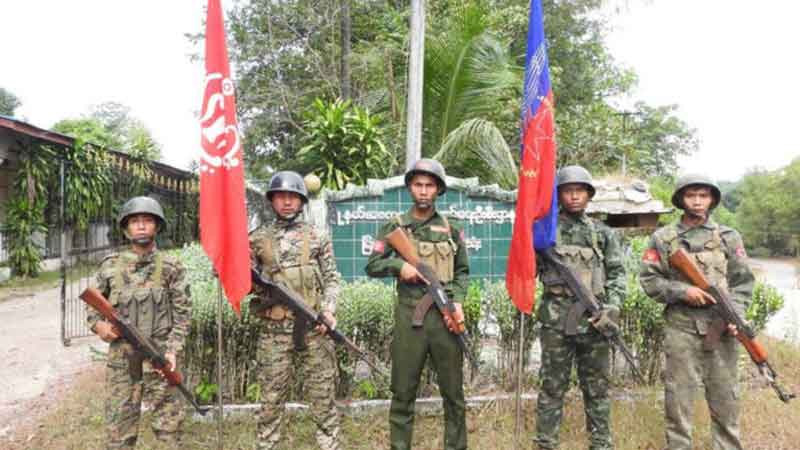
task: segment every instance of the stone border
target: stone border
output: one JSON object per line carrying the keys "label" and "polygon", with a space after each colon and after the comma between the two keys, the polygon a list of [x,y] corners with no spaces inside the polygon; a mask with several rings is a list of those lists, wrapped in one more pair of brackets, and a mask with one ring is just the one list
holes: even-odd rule
{"label": "stone border", "polygon": [[[344,416],[356,418],[388,412],[392,400],[383,399],[379,400],[368,400],[337,402],[337,406]],[[442,397],[417,398],[416,405],[416,413],[422,416],[439,416],[443,414]],[[474,409],[486,404],[501,401],[513,401],[516,397],[511,394],[503,394],[488,396],[474,396],[466,399],[467,409]],[[255,414],[260,408],[260,404],[244,404],[240,405],[223,405],[223,417],[236,417]],[[216,406],[204,416],[197,413],[193,410],[188,410],[192,416],[193,420],[200,422],[210,422],[216,419]],[[309,409],[308,405],[300,403],[286,403],[285,408],[291,414],[306,413]],[[521,394],[521,401],[530,402],[537,399],[537,394]]]}

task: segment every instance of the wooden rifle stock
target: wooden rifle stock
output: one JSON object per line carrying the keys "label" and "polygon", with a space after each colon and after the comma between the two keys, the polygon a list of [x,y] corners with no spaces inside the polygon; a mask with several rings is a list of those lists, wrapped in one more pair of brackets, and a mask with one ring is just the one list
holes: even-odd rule
{"label": "wooden rifle stock", "polygon": [[454,315],[456,311],[454,303],[448,298],[440,281],[432,267],[420,261],[415,248],[403,230],[399,227],[385,236],[386,241],[391,245],[404,260],[416,268],[419,273],[428,281],[428,293],[444,319],[455,326],[453,332],[461,349],[475,371],[479,370],[477,361],[470,350],[466,340],[466,328],[464,323],[455,320]]}
{"label": "wooden rifle stock", "polygon": [[[404,231],[398,227],[390,233],[386,235],[386,240],[397,252],[404,260],[416,268],[425,278],[433,289],[442,289],[441,284],[433,268],[421,262],[415,248]],[[456,329],[455,334],[461,335],[466,331],[464,323],[457,323],[452,316],[455,311],[455,307],[452,301],[447,300],[447,305],[440,305],[438,301],[436,303],[442,315],[447,317],[448,321],[455,324]],[[436,300],[436,296],[433,292],[434,300]]]}
{"label": "wooden rifle stock", "polygon": [[[737,328],[736,338],[745,348],[754,363],[769,382],[781,400],[787,403],[796,395],[784,391],[776,381],[777,375],[767,360],[767,351],[760,343],[755,340],[755,332],[734,309],[729,294],[716,286],[712,285],[684,249],[680,248],[669,256],[669,264],[676,269],[688,279],[691,284],[709,293],[717,302],[714,308],[725,325],[733,323]],[[719,331],[724,331],[724,327]]]}
{"label": "wooden rifle stock", "polygon": [[176,387],[200,414],[205,414],[208,410],[199,406],[193,396],[183,384],[183,377],[160,352],[150,340],[143,335],[123,318],[118,313],[100,291],[95,288],[89,287],[78,297],[98,312],[113,326],[114,331],[148,359],[153,369],[160,373],[168,385]]}

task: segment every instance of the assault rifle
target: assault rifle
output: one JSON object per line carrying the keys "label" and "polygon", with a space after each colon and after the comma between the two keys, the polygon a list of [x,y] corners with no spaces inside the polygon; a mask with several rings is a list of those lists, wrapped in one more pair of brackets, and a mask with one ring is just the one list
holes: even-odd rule
{"label": "assault rifle", "polygon": [[767,360],[767,353],[763,346],[755,340],[756,335],[754,331],[735,310],[729,294],[726,290],[710,283],[684,249],[679,249],[669,257],[669,264],[676,269],[688,279],[690,283],[711,295],[717,301],[713,307],[718,316],[712,323],[711,328],[706,336],[705,347],[712,347],[717,343],[729,324],[735,325],[738,331],[736,337],[748,352],[754,364],[758,367],[759,371],[767,380],[782,402],[788,403],[796,394],[785,392],[776,380],[777,375]]}
{"label": "assault rifle", "polygon": [[205,415],[209,408],[199,406],[193,396],[184,385],[182,376],[161,353],[150,339],[144,336],[133,326],[117,312],[99,290],[89,287],[79,297],[86,303],[102,315],[113,327],[115,332],[132,345],[137,352],[150,361],[152,367],[164,378],[168,385],[175,386],[184,397],[188,400],[198,413]]}
{"label": "assault rifle", "polygon": [[[296,321],[301,321],[305,324],[318,325],[325,325],[327,329],[326,333],[336,344],[343,345],[362,359],[373,369],[381,375],[386,377],[386,372],[375,364],[369,354],[363,350],[338,330],[333,327],[326,317],[310,309],[298,294],[281,284],[265,279],[258,270],[251,266],[251,277],[253,282],[265,289],[273,304],[280,304],[285,306],[294,313]],[[296,338],[305,338],[305,336],[297,336],[297,330],[306,330],[305,326],[298,327],[295,323]],[[269,305],[262,305],[253,312],[258,313]]]}
{"label": "assault rifle", "polygon": [[414,326],[421,326],[425,313],[432,303],[436,306],[440,313],[450,322],[455,324],[455,334],[458,344],[468,359],[474,370],[478,371],[478,365],[465,340],[466,329],[463,323],[457,323],[453,317],[455,310],[455,305],[447,296],[440,281],[433,268],[421,261],[414,247],[405,233],[400,227],[385,236],[386,241],[391,245],[404,260],[416,268],[421,275],[427,280],[428,295],[421,300],[414,315]]}
{"label": "assault rifle", "polygon": [[[587,311],[592,319],[598,318],[603,309],[592,292],[578,277],[574,270],[565,264],[553,254],[553,249],[549,249],[537,252],[547,263],[553,265],[563,280],[578,300],[568,315],[566,325],[566,335],[576,335],[577,322]],[[636,364],[635,358],[621,339],[619,326],[611,320],[607,328],[601,332],[606,339],[620,350],[628,363],[635,378],[642,384],[646,383]]]}

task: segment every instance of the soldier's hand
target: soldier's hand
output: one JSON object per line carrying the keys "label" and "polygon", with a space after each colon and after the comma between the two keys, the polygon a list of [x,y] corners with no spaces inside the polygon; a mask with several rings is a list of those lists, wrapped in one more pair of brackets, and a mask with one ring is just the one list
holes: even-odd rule
{"label": "soldier's hand", "polygon": [[685,296],[685,302],[691,306],[696,307],[707,305],[716,304],[716,300],[709,294],[701,289],[694,286],[690,286],[687,290]]}
{"label": "soldier's hand", "polygon": [[114,341],[120,337],[120,335],[114,326],[110,323],[102,320],[97,322],[94,328],[95,333],[105,342],[110,343]]}
{"label": "soldier's hand", "polygon": [[170,364],[169,369],[174,371],[177,366],[175,353],[169,352],[165,354],[165,358],[168,362]]}
{"label": "soldier's hand", "polygon": [[735,336],[739,335],[738,334],[738,329],[736,325],[732,323],[729,323],[727,326],[727,331],[730,335]]}
{"label": "soldier's hand", "polygon": [[617,323],[619,316],[619,309],[614,306],[607,305],[594,317],[589,319],[591,324],[602,334],[610,333],[613,334],[618,332],[618,327]]}
{"label": "soldier's hand", "polygon": [[444,315],[445,321],[446,326],[450,332],[457,334],[462,334],[464,331],[464,315],[462,305],[459,303],[454,303],[454,307],[455,311],[450,315]]}
{"label": "soldier's hand", "polygon": [[402,281],[406,283],[422,283],[429,284],[429,281],[423,276],[419,272],[415,267],[408,263],[404,262],[400,272],[399,276]]}
{"label": "soldier's hand", "polygon": [[[335,329],[336,323],[336,319],[330,311],[325,310],[320,313],[321,316],[326,319],[327,322],[331,324],[330,329]],[[329,328],[325,325],[321,323],[315,327],[315,331],[320,334],[327,333],[328,329]]]}

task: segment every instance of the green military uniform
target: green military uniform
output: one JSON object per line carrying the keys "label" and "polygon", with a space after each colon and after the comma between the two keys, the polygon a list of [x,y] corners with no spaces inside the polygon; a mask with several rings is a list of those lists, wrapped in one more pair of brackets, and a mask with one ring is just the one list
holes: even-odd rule
{"label": "green military uniform", "polygon": [[[296,350],[292,337],[295,317],[283,305],[271,303],[258,288],[254,286],[255,299],[252,307],[266,309],[263,315],[263,328],[257,352],[262,401],[257,423],[258,449],[273,449],[279,444],[286,403],[295,378],[299,376],[304,380],[304,391],[311,410],[311,416],[317,425],[316,438],[321,450],[339,450],[339,414],[335,405],[336,365],[334,344],[330,339],[309,329],[305,337],[306,349]],[[305,302],[315,310],[334,313],[342,279],[337,271],[330,239],[300,217],[290,220],[276,218],[272,223],[253,232],[250,238],[250,249],[255,263],[265,278],[281,283],[302,296]]]}
{"label": "green military uniform", "polygon": [[[466,448],[465,402],[463,388],[463,355],[456,338],[445,326],[442,316],[434,306],[428,310],[421,327],[412,327],[412,319],[416,305],[427,292],[425,285],[405,283],[397,279],[398,302],[395,308],[395,322],[391,352],[392,358],[391,390],[393,394],[390,412],[390,434],[391,448],[397,450],[411,449],[415,403],[420,377],[429,354],[436,373],[444,403],[445,421],[445,450],[458,450]],[[450,299],[458,304],[465,299],[468,284],[469,268],[467,251],[461,227],[450,222],[437,212],[425,221],[419,221],[408,211],[381,227],[365,270],[372,277],[398,277],[404,262],[385,241],[385,236],[399,227],[403,228],[416,248],[421,260],[435,269]]]}
{"label": "green military uniform", "polygon": [[[123,317],[127,319],[146,336],[150,336],[161,352],[174,354],[180,360],[191,317],[191,303],[183,266],[176,258],[156,250],[141,256],[129,250],[109,256],[103,260],[97,278],[97,287]],[[153,431],[158,439],[177,446],[179,429],[184,419],[184,407],[179,398],[176,388],[168,386],[150,366],[148,362],[143,360],[124,339],[118,339],[109,345],[106,375],[109,392],[105,407],[109,449],[134,448],[137,440],[142,397],[146,395],[153,406]],[[87,314],[87,321],[92,330],[102,316],[91,308]]]}
{"label": "green military uniform", "polygon": [[[553,266],[542,261],[538,267],[544,291],[536,314],[542,326],[540,337],[542,360],[540,372],[541,387],[537,403],[537,434],[535,440],[541,449],[557,449],[565,394],[570,384],[573,362],[577,365],[578,378],[583,395],[587,429],[590,436],[590,450],[613,449],[610,426],[610,402],[608,396],[609,359],[610,351],[609,342],[588,322],[588,314],[577,321],[576,335],[568,335],[565,328],[569,312],[576,304],[577,300]],[[553,251],[560,260],[575,270],[581,280],[605,307],[618,310],[625,296],[626,280],[622,251],[617,234],[606,225],[589,217],[584,213],[573,215],[563,212],[559,215],[557,240]]]}
{"label": "green military uniform", "polygon": [[735,303],[735,309],[743,316],[752,295],[754,277],[746,262],[746,256],[741,237],[735,230],[708,220],[704,224],[690,228],[680,222],[663,227],[655,232],[644,254],[640,278],[641,285],[647,294],[655,300],[667,305],[665,311],[666,327],[665,346],[666,364],[664,372],[666,428],[666,440],[670,450],[689,450],[693,448],[691,437],[694,399],[699,389],[705,387],[705,397],[711,412],[712,449],[717,450],[743,449],[739,438],[739,393],[737,369],[738,347],[735,337],[725,334],[715,349],[706,351],[703,347],[704,338],[715,315],[711,307],[692,307],[685,303],[686,291],[692,285],[668,265],[668,257],[680,247],[688,252],[711,283],[729,290]]}

